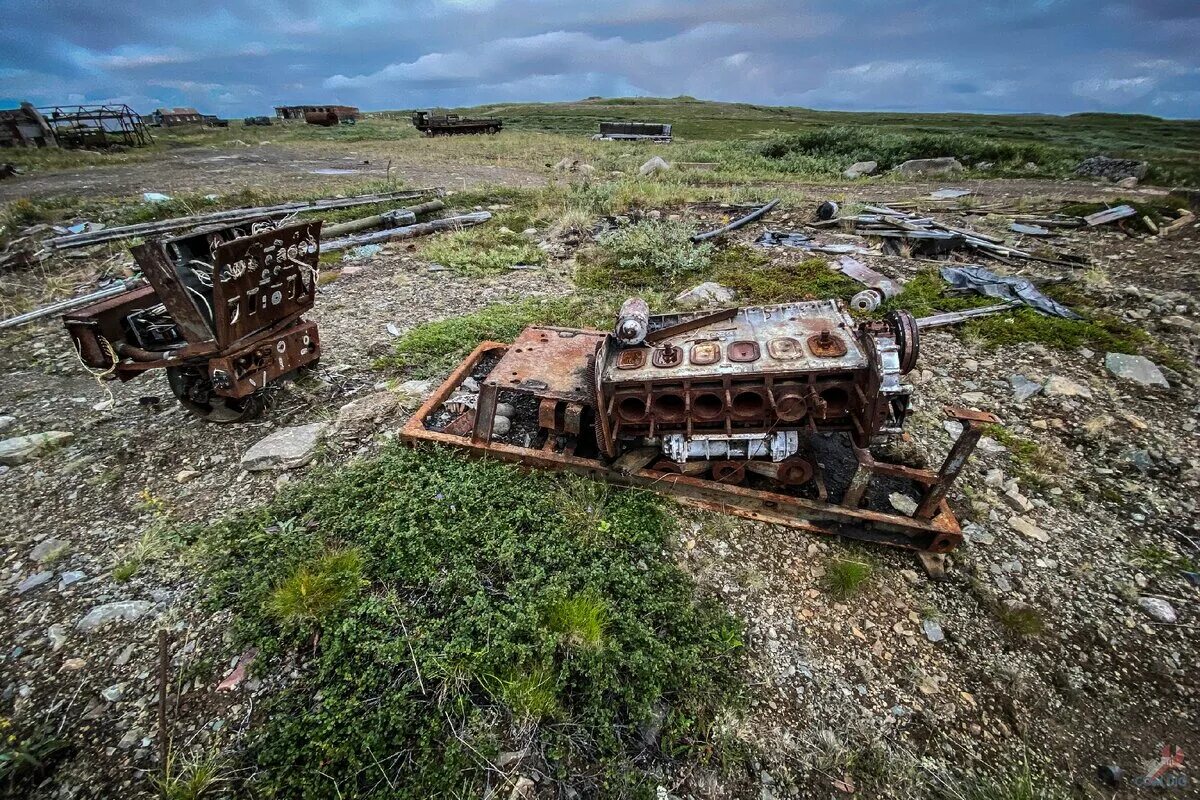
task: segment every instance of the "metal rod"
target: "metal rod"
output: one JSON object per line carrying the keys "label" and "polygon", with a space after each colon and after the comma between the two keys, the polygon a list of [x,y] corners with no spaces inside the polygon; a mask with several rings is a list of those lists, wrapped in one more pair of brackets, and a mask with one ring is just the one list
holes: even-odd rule
{"label": "metal rod", "polygon": [[995,314],[1022,305],[1016,301],[1003,304],[940,314],[919,318],[915,321],[917,326],[920,330],[957,324],[971,318]]}
{"label": "metal rod", "polygon": [[467,227],[488,221],[491,217],[490,212],[483,211],[393,229],[374,232],[358,236],[353,236],[322,243],[321,248],[322,253],[334,252],[357,246],[394,240],[412,238],[444,230]]}
{"label": "metal rod", "polygon": [[32,311],[9,318],[0,321],[0,329],[12,328],[44,317],[71,310],[136,288],[143,285],[143,279],[140,276],[117,282],[95,292],[66,299]]}
{"label": "metal rod", "polygon": [[313,201],[295,201],[276,205],[236,209],[200,214],[154,222],[107,228],[97,231],[61,236],[49,240],[49,245],[55,249],[66,249],[90,245],[114,240],[165,232],[214,223],[233,223],[264,216],[280,216],[289,214],[350,207],[399,200],[413,199],[429,193],[442,193],[440,186],[417,189],[342,198],[329,198]]}
{"label": "metal rod", "polygon": [[704,233],[693,235],[690,241],[696,243],[717,237],[742,227],[749,223],[758,219],[766,214],[779,203],[780,199],[776,198],[760,208],[743,217],[733,221],[723,227]]}
{"label": "metal rod", "polygon": [[417,216],[435,211],[442,210],[445,206],[441,200],[435,200],[412,207],[395,209],[378,214],[341,223],[322,227],[321,237],[331,239],[346,234],[381,226],[393,227],[401,223],[414,223]]}

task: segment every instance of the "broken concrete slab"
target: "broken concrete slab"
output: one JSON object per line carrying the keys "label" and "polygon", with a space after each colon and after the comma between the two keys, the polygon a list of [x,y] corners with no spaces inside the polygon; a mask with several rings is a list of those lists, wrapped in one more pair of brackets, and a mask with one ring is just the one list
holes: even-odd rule
{"label": "broken concrete slab", "polygon": [[1169,383],[1158,366],[1144,356],[1109,352],[1105,358],[1105,366],[1114,375],[1123,379],[1132,381],[1142,386],[1158,386],[1164,388],[1169,388]]}
{"label": "broken concrete slab", "polygon": [[242,458],[241,467],[247,471],[288,470],[306,466],[314,457],[320,440],[328,428],[328,423],[322,422],[299,426],[286,427],[274,432],[251,447]]}
{"label": "broken concrete slab", "polygon": [[28,462],[54,447],[69,442],[74,438],[74,433],[53,430],[44,432],[11,438],[0,441],[0,465],[9,466],[17,466]]}
{"label": "broken concrete slab", "polygon": [[893,168],[894,171],[906,176],[939,175],[949,174],[962,171],[964,167],[955,157],[938,157],[925,159],[912,159],[904,162]]}

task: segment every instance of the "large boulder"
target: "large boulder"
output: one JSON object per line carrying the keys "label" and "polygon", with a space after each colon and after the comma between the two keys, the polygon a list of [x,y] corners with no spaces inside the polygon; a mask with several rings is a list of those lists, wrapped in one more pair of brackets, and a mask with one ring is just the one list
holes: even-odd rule
{"label": "large boulder", "polygon": [[276,431],[253,445],[242,458],[241,463],[242,468],[248,471],[279,470],[289,470],[304,466],[314,458],[319,441],[328,427],[328,423],[314,423],[300,426],[286,427]]}
{"label": "large boulder", "polygon": [[878,166],[877,161],[867,161],[857,162],[853,164],[843,172],[843,176],[848,179],[855,179],[864,175],[870,175],[875,173]]}
{"label": "large boulder", "polygon": [[1140,180],[1144,179],[1149,166],[1148,162],[1131,159],[1121,159],[1098,155],[1086,159],[1078,164],[1075,170],[1076,174],[1106,179],[1116,181],[1131,177]]}
{"label": "large boulder", "polygon": [[939,157],[924,159],[913,159],[904,162],[895,167],[894,171],[906,176],[944,175],[960,172],[965,168],[955,157]]}
{"label": "large boulder", "polygon": [[686,307],[695,307],[718,306],[731,302],[736,294],[730,289],[716,282],[709,281],[700,284],[679,294],[675,299],[676,304]]}
{"label": "large boulder", "polygon": [[672,167],[669,163],[659,156],[654,156],[642,165],[639,169],[639,174],[643,176],[648,176],[663,172],[669,171]]}

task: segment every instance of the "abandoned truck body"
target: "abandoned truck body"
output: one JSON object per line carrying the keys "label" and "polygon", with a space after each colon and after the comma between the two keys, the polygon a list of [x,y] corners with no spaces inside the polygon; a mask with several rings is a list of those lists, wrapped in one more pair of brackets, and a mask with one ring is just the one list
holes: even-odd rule
{"label": "abandoned truck body", "polygon": [[183,406],[198,416],[214,422],[237,421],[261,411],[263,392],[269,383],[315,362],[321,354],[317,326],[300,318],[314,305],[319,251],[320,221],[277,227],[267,220],[200,231],[170,240],[157,239],[131,249],[148,283],[64,315],[64,323],[84,364],[102,377],[129,380],[152,369],[166,369],[170,387]]}
{"label": "abandoned truck body", "polygon": [[411,116],[413,126],[428,136],[467,134],[496,134],[504,127],[502,120],[495,118],[465,118],[456,114],[432,111],[416,111]]}
{"label": "abandoned truck body", "polygon": [[645,140],[657,142],[670,142],[672,138],[672,124],[660,123],[634,122],[600,122],[599,127],[599,133],[592,137],[597,140]]}
{"label": "abandoned truck body", "polygon": [[[403,430],[407,442],[436,441],[535,466],[560,468],[665,492],[695,504],[791,526],[937,552],[948,552],[961,541],[961,530],[943,498],[992,416],[964,409],[946,409],[963,423],[963,432],[938,472],[878,460],[869,447],[880,438],[901,432],[909,411],[910,387],[900,382],[919,357],[918,329],[911,315],[898,311],[883,321],[856,323],[841,304],[833,300],[677,314],[650,315],[645,303],[635,298],[623,305],[614,333],[547,327],[529,327],[510,345],[484,342],[433,396]],[[910,498],[915,512],[898,513],[890,500],[897,492]],[[476,396],[463,387],[468,376],[480,385]]]}

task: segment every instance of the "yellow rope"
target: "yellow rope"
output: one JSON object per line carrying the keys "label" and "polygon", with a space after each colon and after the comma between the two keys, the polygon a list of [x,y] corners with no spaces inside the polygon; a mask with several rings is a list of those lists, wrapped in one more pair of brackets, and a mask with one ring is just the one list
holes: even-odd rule
{"label": "yellow rope", "polygon": [[93,370],[85,363],[82,357],[81,347],[78,341],[74,340],[75,349],[78,360],[83,367],[97,382],[98,386],[107,392],[110,408],[115,405],[115,396],[104,380],[115,372],[119,362],[119,358],[112,344],[104,336],[98,336],[99,343],[107,351],[112,362],[111,366],[104,370]]}

